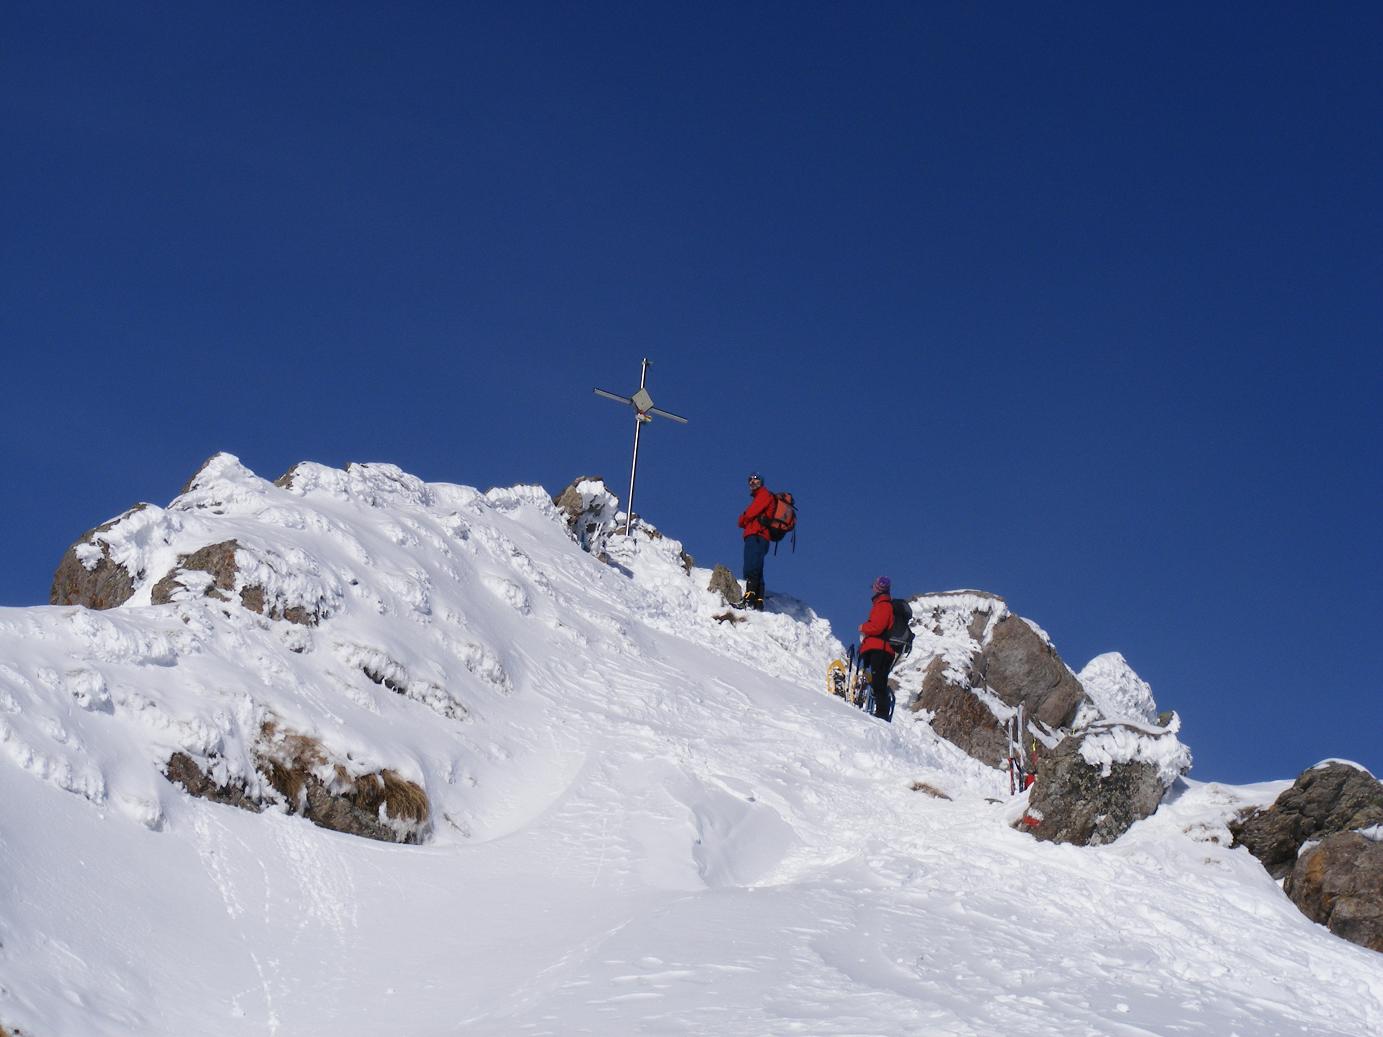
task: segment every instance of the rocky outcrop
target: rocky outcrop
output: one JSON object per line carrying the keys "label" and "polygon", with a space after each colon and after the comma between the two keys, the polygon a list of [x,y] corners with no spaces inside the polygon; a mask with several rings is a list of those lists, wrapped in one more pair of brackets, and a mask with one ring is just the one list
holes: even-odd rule
{"label": "rocky outcrop", "polygon": [[1255,811],[1230,825],[1235,846],[1244,845],[1277,880],[1287,877],[1296,867],[1300,850],[1308,840],[1324,838],[1335,833],[1364,829],[1383,824],[1383,784],[1361,768],[1343,761],[1329,761],[1305,771],[1269,808]]}
{"label": "rocky outcrop", "polygon": [[411,844],[423,841],[430,829],[430,806],[425,790],[389,769],[352,775],[340,761],[331,759],[318,741],[304,735],[281,732],[273,724],[265,726],[255,750],[254,765],[258,781],[213,777],[227,769],[214,758],[201,763],[185,752],[173,752],[164,769],[165,776],[191,795],[258,813],[273,803],[326,829],[376,840]]}
{"label": "rocky outcrop", "polygon": [[718,593],[727,605],[737,605],[742,599],[742,590],[738,581],[726,566],[717,564],[714,568],[707,589],[713,593]]}
{"label": "rocky outcrop", "polygon": [[1005,725],[1020,705],[1027,719],[1043,726],[1044,744],[1054,732],[1070,726],[1088,699],[1079,681],[1061,659],[1048,639],[1028,622],[1010,612],[1002,598],[976,590],[919,596],[911,600],[917,637],[907,668],[923,667],[915,692],[905,684],[905,668],[899,668],[899,690],[911,697],[911,709],[927,712],[932,728],[976,758],[996,768],[1004,763],[1008,741]]}
{"label": "rocky outcrop", "polygon": [[301,625],[315,626],[322,618],[320,607],[269,601],[264,587],[254,584],[241,586],[237,594],[236,589],[241,580],[236,556],[240,546],[235,539],[206,546],[190,554],[180,555],[174,569],[159,580],[151,589],[151,602],[156,605],[169,603],[180,598],[205,596],[226,602],[237,598],[242,606],[254,612]]}
{"label": "rocky outcrop", "polygon": [[1026,716],[1054,729],[1069,726],[1086,696],[1079,681],[1058,655],[1053,645],[1024,620],[1011,614],[996,622],[988,643],[982,649],[975,663],[981,678],[1007,706],[1023,706]]}
{"label": "rocky outcrop", "polygon": [[614,526],[618,510],[618,499],[608,490],[601,476],[579,477],[553,498],[554,504],[564,515],[571,534],[584,550],[598,553],[599,542]]}
{"label": "rocky outcrop", "polygon": [[1000,767],[1006,756],[1008,740],[1000,721],[988,703],[977,694],[977,688],[982,683],[972,671],[967,671],[963,682],[956,681],[948,662],[942,655],[931,659],[924,672],[921,687],[912,704],[913,710],[926,710],[931,714],[930,723],[934,731],[959,747],[969,755],[991,766]]}
{"label": "rocky outcrop", "polygon": [[134,594],[136,576],[111,557],[110,546],[101,535],[149,506],[141,503],[121,515],[83,534],[64,554],[55,573],[50,593],[50,605],[77,605],[100,610],[118,607]]}
{"label": "rocky outcrop", "polygon": [[1065,737],[1054,750],[1039,758],[1036,776],[1021,824],[1039,840],[1086,845],[1101,845],[1115,841],[1135,822],[1154,814],[1168,788],[1190,765],[1190,756],[1172,731],[1127,724],[1104,723],[1078,735]]}
{"label": "rocky outcrop", "polygon": [[1368,836],[1359,832],[1338,832],[1303,850],[1286,881],[1283,891],[1305,915],[1341,937],[1373,950],[1383,952],[1383,840],[1383,828],[1374,828]]}

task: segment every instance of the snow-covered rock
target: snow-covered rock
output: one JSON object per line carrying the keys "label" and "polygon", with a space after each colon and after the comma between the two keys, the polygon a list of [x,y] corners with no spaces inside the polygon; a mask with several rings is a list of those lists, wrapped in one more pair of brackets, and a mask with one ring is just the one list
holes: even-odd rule
{"label": "snow-covered rock", "polygon": [[1068,729],[1087,697],[1077,677],[1065,666],[1045,633],[1036,625],[1013,614],[1001,597],[978,591],[955,591],[910,598],[916,639],[911,654],[895,667],[894,676],[900,700],[920,712],[937,732],[983,762],[996,767],[1004,763],[1009,751],[1009,727],[1021,707],[1031,734],[1047,748],[1055,744],[1062,729]]}
{"label": "snow-covered rock", "polygon": [[1191,767],[1190,751],[1176,738],[1176,726],[1167,728],[1123,722],[1102,721],[1064,739],[1055,750],[1040,757],[1022,826],[1039,839],[1083,845],[1108,844],[1123,835],[1134,823],[1156,812],[1167,790]]}

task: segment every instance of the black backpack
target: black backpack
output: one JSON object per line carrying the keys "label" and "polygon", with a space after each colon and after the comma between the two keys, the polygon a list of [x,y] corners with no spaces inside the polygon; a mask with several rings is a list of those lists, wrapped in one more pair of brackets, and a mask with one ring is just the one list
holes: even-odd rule
{"label": "black backpack", "polygon": [[910,652],[915,636],[911,628],[912,612],[910,605],[905,599],[891,598],[893,621],[886,639],[895,652],[895,661],[903,658]]}

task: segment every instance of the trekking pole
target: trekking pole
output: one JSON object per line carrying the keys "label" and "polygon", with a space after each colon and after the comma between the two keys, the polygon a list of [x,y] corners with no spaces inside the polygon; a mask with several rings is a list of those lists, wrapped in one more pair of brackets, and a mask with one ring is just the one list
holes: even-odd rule
{"label": "trekking pole", "polygon": [[847,703],[851,700],[851,682],[853,670],[855,662],[855,646],[853,643],[847,648],[846,659],[846,673],[842,697]]}

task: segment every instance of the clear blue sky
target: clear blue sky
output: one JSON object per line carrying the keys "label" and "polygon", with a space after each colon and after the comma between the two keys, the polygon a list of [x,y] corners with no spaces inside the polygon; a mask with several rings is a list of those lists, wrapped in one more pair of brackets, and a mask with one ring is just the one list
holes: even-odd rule
{"label": "clear blue sky", "polygon": [[555,491],[578,474],[603,473],[623,493],[632,422],[590,387],[631,391],[648,355],[654,400],[693,423],[651,425],[645,438],[638,508],[706,563],[739,561],[737,515],[751,467],[802,501],[798,552],[768,559],[768,586],[807,598],[846,635],[865,615],[869,580],[886,571],[904,593],[972,586],[996,592],[1049,631],[1072,667],[1117,648],[1182,718],[1200,779],[1287,778],[1327,755],[1350,757],[1383,774],[1380,341],[1383,337],[1383,8],[1376,4],[1158,5],[1114,13],[1102,4],[74,4],[11,5],[0,28],[0,331],[6,376],[0,603],[46,603],[52,571],[71,540],[139,499],[165,504],[207,455],[225,449],[271,479],[296,461],[388,460],[425,478],[483,486],[537,481]]}

